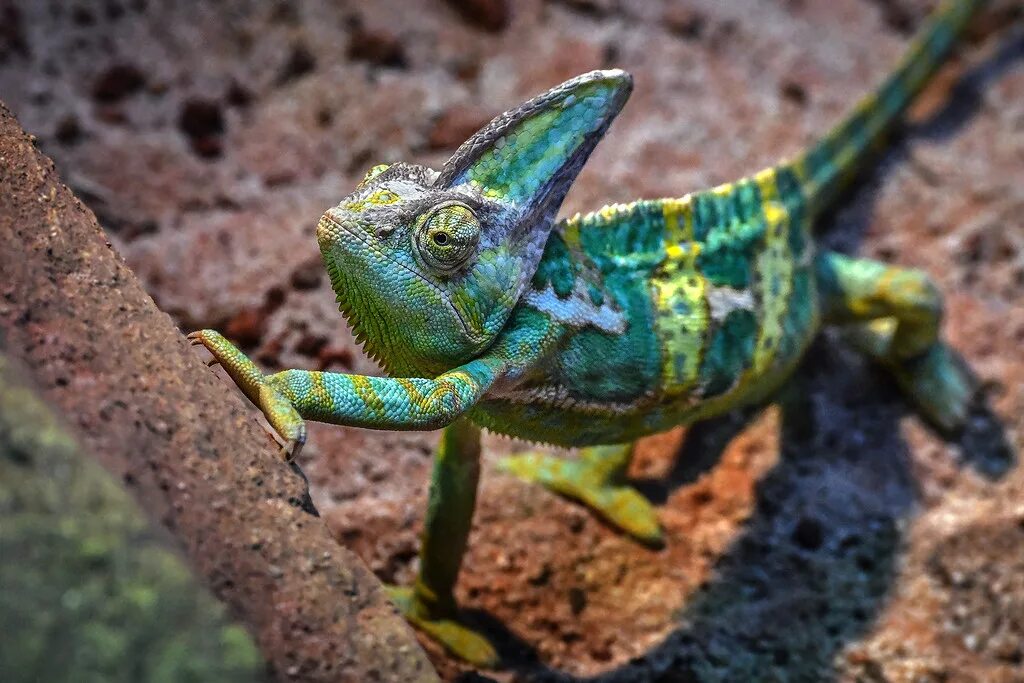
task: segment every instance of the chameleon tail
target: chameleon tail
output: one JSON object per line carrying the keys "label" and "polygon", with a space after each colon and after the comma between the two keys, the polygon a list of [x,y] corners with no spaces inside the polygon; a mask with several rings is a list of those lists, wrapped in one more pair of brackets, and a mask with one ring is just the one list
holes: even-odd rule
{"label": "chameleon tail", "polygon": [[852,113],[825,137],[792,163],[801,183],[813,214],[825,208],[856,171],[872,148],[900,116],[949,53],[958,35],[987,0],[943,0],[914,38],[909,49],[896,69],[877,90],[861,100]]}

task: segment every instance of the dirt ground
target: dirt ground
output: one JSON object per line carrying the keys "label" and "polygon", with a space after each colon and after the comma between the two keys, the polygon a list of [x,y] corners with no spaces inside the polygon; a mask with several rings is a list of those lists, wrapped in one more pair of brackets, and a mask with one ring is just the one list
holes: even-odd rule
{"label": "dirt ground", "polygon": [[[946,332],[983,382],[983,397],[963,434],[944,441],[912,415],[889,380],[828,334],[819,339],[777,406],[644,440],[633,474],[659,508],[668,543],[660,552],[638,547],[568,501],[494,471],[496,456],[522,446],[499,437],[488,437],[480,500],[457,597],[501,646],[507,665],[482,679],[424,640],[434,662],[446,679],[516,681],[1024,681],[1024,298],[1024,22],[1014,3],[997,3],[920,102],[886,154],[822,228],[830,247],[928,270],[949,302]],[[313,232],[319,213],[349,191],[371,164],[400,159],[438,167],[460,142],[493,115],[572,75],[599,67],[625,67],[637,78],[634,96],[570,194],[564,214],[639,197],[675,196],[749,173],[794,152],[836,120],[893,63],[931,2],[890,0],[456,1],[158,3],[144,0],[65,3],[0,0],[0,96],[37,137],[74,191],[89,204],[160,306],[186,330],[209,326],[227,332],[269,370],[292,367],[378,373],[351,340],[321,268]],[[355,550],[385,582],[412,579],[435,434],[394,434],[314,425],[302,459],[316,505],[339,542]]]}

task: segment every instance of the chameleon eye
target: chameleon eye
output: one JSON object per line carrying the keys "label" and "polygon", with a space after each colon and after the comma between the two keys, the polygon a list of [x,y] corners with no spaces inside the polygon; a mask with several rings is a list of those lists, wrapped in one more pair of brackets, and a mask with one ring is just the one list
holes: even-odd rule
{"label": "chameleon eye", "polygon": [[415,235],[417,251],[424,262],[429,266],[443,272],[449,272],[463,265],[476,248],[480,233],[480,224],[472,210],[463,204],[453,203],[439,206],[433,209],[422,218]]}

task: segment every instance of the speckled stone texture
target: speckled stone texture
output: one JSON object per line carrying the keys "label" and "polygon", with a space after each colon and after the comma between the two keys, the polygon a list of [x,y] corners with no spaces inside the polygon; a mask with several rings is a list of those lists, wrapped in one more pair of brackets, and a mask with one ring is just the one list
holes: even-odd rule
{"label": "speckled stone texture", "polygon": [[[458,595],[503,646],[510,666],[487,675],[499,681],[819,681],[1024,681],[1024,480],[1024,173],[1024,28],[1017,2],[996,2],[920,102],[890,148],[823,226],[823,240],[833,248],[927,269],[949,301],[946,331],[984,383],[985,395],[963,435],[943,441],[911,415],[889,380],[827,334],[815,346],[777,407],[645,440],[633,472],[659,507],[669,543],[660,553],[639,548],[570,503],[493,471],[494,458],[517,444],[490,438],[477,517]],[[673,196],[752,172],[800,149],[831,124],[892,65],[931,2],[924,0],[679,0],[671,3],[606,0],[303,2],[30,2],[0,3],[0,93],[98,216],[155,299],[183,328],[218,327],[270,370],[292,367],[377,373],[352,343],[320,267],[313,233],[319,213],[351,189],[372,163],[402,159],[438,167],[462,140],[492,116],[564,79],[594,68],[621,67],[635,74],[635,94],[571,192],[564,213],[642,197]],[[334,535],[388,581],[409,581],[413,574],[434,435],[377,433],[314,425],[302,459],[316,503]],[[432,659],[446,678],[473,677],[428,642]]]}

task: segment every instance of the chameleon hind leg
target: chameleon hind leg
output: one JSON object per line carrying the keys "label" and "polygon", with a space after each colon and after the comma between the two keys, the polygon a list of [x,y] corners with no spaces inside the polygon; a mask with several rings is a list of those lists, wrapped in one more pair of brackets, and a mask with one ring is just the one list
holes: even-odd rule
{"label": "chameleon hind leg", "polygon": [[948,432],[958,429],[966,419],[976,384],[965,363],[939,335],[943,309],[940,294],[928,276],[921,271],[890,266],[873,260],[853,258],[830,252],[819,255],[816,267],[825,323],[841,324],[851,344],[886,368],[922,415],[941,430]]}
{"label": "chameleon hind leg", "polygon": [[458,611],[453,594],[453,589],[459,573],[470,529],[479,476],[480,430],[466,418],[460,418],[445,429],[435,459],[421,544],[419,573],[412,587],[393,587],[389,589],[393,601],[412,624],[443,645],[454,654],[477,666],[494,666],[498,659],[496,652],[488,640],[457,620]]}
{"label": "chameleon hind leg", "polygon": [[634,443],[583,448],[578,460],[569,460],[537,452],[522,453],[502,459],[498,467],[526,481],[538,483],[560,494],[577,500],[595,511],[607,521],[644,543],[658,546],[662,541],[662,532],[654,508],[646,498],[625,482],[626,472],[633,455]]}

